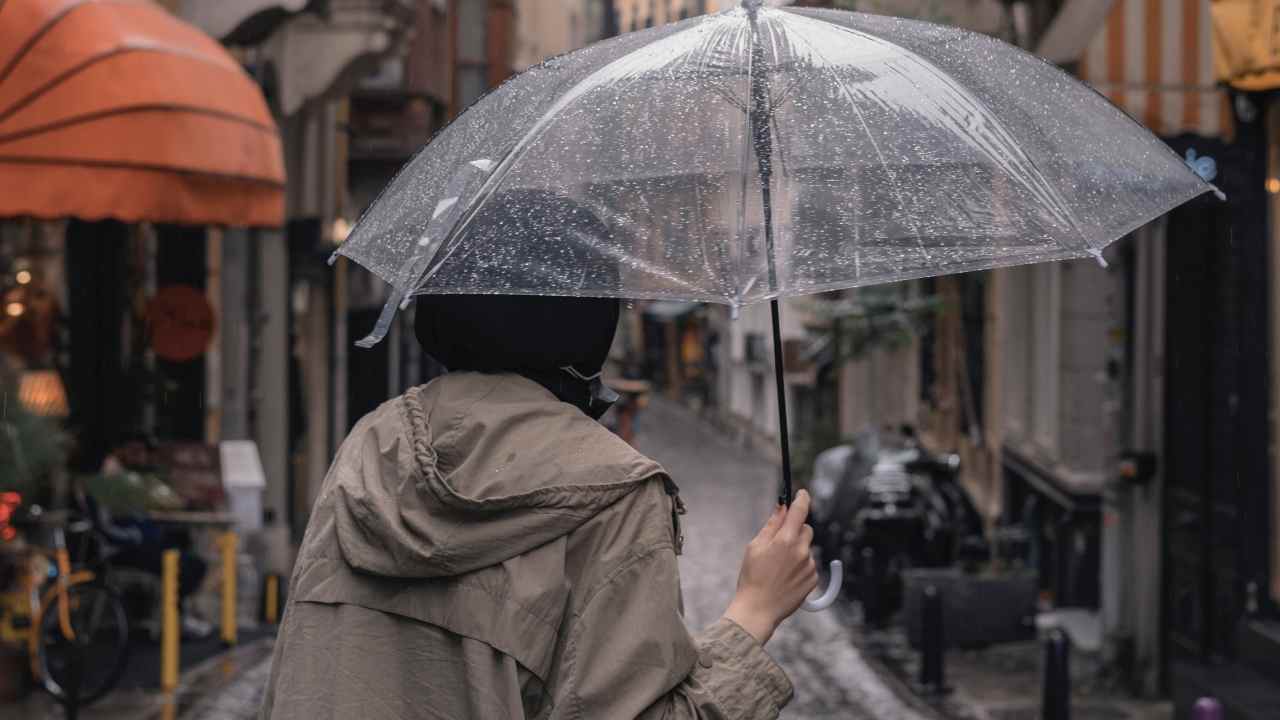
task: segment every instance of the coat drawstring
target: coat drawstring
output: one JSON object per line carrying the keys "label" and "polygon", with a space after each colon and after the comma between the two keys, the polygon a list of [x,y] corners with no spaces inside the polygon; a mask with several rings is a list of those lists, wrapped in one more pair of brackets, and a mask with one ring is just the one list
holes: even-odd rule
{"label": "coat drawstring", "polygon": [[686,514],[687,509],[679,493],[679,488],[670,478],[664,477],[664,486],[667,493],[672,499],[672,511],[671,515],[674,535],[675,551],[677,556],[682,555],[684,542],[684,536],[681,525],[680,516]]}

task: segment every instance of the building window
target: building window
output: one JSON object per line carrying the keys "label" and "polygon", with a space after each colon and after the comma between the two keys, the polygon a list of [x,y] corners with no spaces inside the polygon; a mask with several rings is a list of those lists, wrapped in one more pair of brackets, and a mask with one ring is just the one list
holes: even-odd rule
{"label": "building window", "polygon": [[460,2],[456,4],[457,18],[457,40],[456,111],[461,111],[476,101],[485,91],[488,85],[487,80],[486,31],[487,17],[487,3],[477,2]]}
{"label": "building window", "polygon": [[758,423],[766,419],[765,380],[765,375],[761,372],[752,372],[750,376],[751,380],[751,406],[752,420]]}
{"label": "building window", "polygon": [[770,361],[766,355],[765,340],[764,334],[757,332],[747,332],[744,338],[744,358],[747,365],[761,365]]}

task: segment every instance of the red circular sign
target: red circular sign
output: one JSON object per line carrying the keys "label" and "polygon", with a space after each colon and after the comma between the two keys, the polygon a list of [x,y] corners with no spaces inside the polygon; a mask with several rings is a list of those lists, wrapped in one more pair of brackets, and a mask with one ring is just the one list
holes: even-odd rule
{"label": "red circular sign", "polygon": [[213,311],[205,295],[198,289],[183,284],[161,288],[148,304],[148,319],[151,329],[152,347],[158,356],[169,361],[182,362],[194,359],[206,352],[214,330]]}

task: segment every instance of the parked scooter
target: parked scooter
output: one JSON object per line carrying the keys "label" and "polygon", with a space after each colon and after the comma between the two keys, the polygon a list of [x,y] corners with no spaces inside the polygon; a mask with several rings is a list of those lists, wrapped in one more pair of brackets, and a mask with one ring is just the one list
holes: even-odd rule
{"label": "parked scooter", "polygon": [[955,454],[935,454],[923,447],[909,427],[894,433],[862,433],[850,444],[823,451],[815,462],[815,474],[810,486],[814,499],[815,542],[825,558],[841,559],[848,570],[847,593],[862,602],[865,622],[876,627],[887,623],[902,605],[902,573],[916,567],[973,566],[985,560],[989,553],[981,520],[967,492],[958,482],[960,462]]}

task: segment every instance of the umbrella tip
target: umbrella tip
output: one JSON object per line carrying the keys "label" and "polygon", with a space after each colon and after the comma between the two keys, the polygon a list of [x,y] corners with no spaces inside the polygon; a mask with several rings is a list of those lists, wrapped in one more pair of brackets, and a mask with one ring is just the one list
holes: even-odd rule
{"label": "umbrella tip", "polygon": [[753,12],[758,9],[763,5],[763,0],[741,0],[741,6],[749,12]]}
{"label": "umbrella tip", "polygon": [[1104,257],[1101,250],[1095,249],[1090,249],[1089,253],[1103,269],[1108,267],[1108,262]]}

